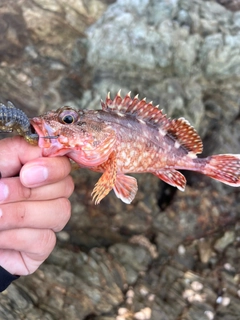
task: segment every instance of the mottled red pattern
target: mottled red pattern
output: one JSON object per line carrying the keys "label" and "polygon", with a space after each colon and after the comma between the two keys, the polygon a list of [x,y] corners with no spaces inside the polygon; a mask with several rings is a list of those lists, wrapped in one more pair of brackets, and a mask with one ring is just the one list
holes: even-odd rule
{"label": "mottled red pattern", "polygon": [[137,182],[135,178],[124,174],[149,172],[173,186],[183,191],[187,180],[177,169],[191,170],[200,172],[224,183],[234,186],[240,186],[240,155],[216,155],[201,159],[197,158],[197,154],[202,152],[202,141],[193,127],[183,118],[171,120],[160,110],[145,99],[139,100],[138,96],[131,98],[129,94],[122,98],[119,93],[112,101],[109,94],[105,102],[101,102],[103,110],[76,110],[67,106],[32,119],[31,123],[40,137],[39,146],[43,148],[43,156],[49,156],[66,155],[81,166],[103,174],[95,186],[93,192],[93,198],[97,204],[113,189],[117,197],[126,203],[130,203],[135,197],[137,190]]}

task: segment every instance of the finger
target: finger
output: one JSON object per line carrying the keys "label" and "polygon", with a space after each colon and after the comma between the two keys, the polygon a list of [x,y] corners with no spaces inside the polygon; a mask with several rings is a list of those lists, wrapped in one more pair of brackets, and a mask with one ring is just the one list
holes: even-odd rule
{"label": "finger", "polygon": [[27,269],[25,264],[23,261],[21,253],[19,251],[3,249],[0,249],[0,263],[1,267],[2,267],[10,273],[14,275],[28,275],[29,273],[28,269]]}
{"label": "finger", "polygon": [[52,158],[39,158],[31,161],[25,164],[22,168],[20,172],[20,179],[23,185],[27,187],[37,187],[42,185],[51,184],[64,178],[70,173],[71,169],[71,165],[69,159],[65,157],[56,157]]}
{"label": "finger", "polygon": [[74,185],[72,177],[68,176],[61,181],[51,184],[35,188],[28,188],[22,185],[19,177],[11,178],[5,178],[0,181],[0,203],[6,203],[17,202],[26,200],[30,201],[41,200],[46,200],[55,199],[63,197],[69,198],[72,193],[74,189]]}
{"label": "finger", "polygon": [[10,177],[15,175],[19,173],[20,169],[26,162],[42,156],[42,150],[37,146],[33,146],[27,143],[22,137],[16,136],[17,137],[8,138],[0,140],[0,171],[3,177]]}
{"label": "finger", "polygon": [[[0,253],[1,255],[2,249],[7,250],[7,254],[1,258],[5,261],[3,261],[4,268],[13,274],[24,275],[29,274],[35,271],[39,266],[49,255],[53,249],[56,243],[56,238],[55,234],[52,230],[46,229],[38,229],[24,228],[22,229],[17,229],[1,231],[0,234]],[[10,263],[11,252],[8,250],[13,250],[21,255],[22,263],[19,260],[20,257],[15,254],[15,258],[18,258],[18,263],[14,265],[15,264],[8,265],[7,261],[3,259],[8,258]]]}
{"label": "finger", "polygon": [[0,207],[0,217],[1,219],[0,230],[23,228],[51,229],[55,232],[61,231],[70,218],[71,212],[71,206],[69,200],[65,198],[60,198],[53,200],[45,201],[23,202],[19,202],[8,204],[2,204]]}

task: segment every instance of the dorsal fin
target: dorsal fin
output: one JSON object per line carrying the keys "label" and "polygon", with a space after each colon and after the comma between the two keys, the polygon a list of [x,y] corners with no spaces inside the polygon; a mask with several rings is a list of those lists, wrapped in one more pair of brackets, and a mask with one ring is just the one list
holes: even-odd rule
{"label": "dorsal fin", "polygon": [[180,119],[174,119],[170,121],[170,124],[168,129],[167,127],[167,132],[174,138],[178,141],[180,145],[184,147],[187,151],[190,151],[196,154],[202,153],[203,147],[202,141],[195,129],[191,126],[187,120],[183,118],[178,118]]}
{"label": "dorsal fin", "polygon": [[146,102],[146,98],[139,100],[138,95],[137,95],[132,99],[129,92],[124,98],[122,98],[119,91],[117,95],[115,96],[114,100],[111,100],[109,92],[107,96],[105,103],[101,100],[102,110],[104,111],[111,112],[119,114],[119,113],[125,115],[130,115],[134,116],[138,120],[155,125],[162,126],[169,121],[164,113],[155,106],[153,106],[152,102],[148,103]]}
{"label": "dorsal fin", "polygon": [[116,113],[119,115],[128,115],[132,116],[142,123],[151,124],[157,128],[161,129],[162,134],[165,133],[171,136],[179,145],[183,147],[188,151],[192,152],[196,154],[201,153],[203,148],[201,139],[195,129],[190,125],[188,121],[183,118],[175,119],[171,120],[160,110],[150,102],[146,102],[146,99],[139,100],[138,95],[132,99],[129,92],[123,99],[119,92],[112,101],[110,97],[110,92],[107,96],[105,102],[101,101],[102,109],[104,111],[112,113]]}

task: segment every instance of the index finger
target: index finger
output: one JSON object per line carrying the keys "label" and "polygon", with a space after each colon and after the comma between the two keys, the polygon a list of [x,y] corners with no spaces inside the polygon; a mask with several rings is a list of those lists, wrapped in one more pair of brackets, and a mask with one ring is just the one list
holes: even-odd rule
{"label": "index finger", "polygon": [[18,174],[23,164],[31,160],[38,158],[42,156],[42,150],[38,146],[34,146],[27,143],[22,137],[16,136],[17,137],[8,138],[0,140],[0,170],[2,177],[10,177],[14,176]]}

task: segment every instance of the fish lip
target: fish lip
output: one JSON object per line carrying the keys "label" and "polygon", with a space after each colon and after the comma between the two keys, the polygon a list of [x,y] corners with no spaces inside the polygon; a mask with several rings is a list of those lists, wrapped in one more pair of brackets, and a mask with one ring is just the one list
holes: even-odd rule
{"label": "fish lip", "polygon": [[[54,137],[53,139],[57,140],[55,137],[59,137],[55,134],[53,136],[53,133],[51,129],[43,119],[34,118],[30,120],[30,123],[34,130],[37,134],[39,136],[38,143],[39,147],[44,148],[42,149],[47,149],[51,148],[52,144],[52,143],[51,137]],[[49,127],[49,131],[48,129]]]}

